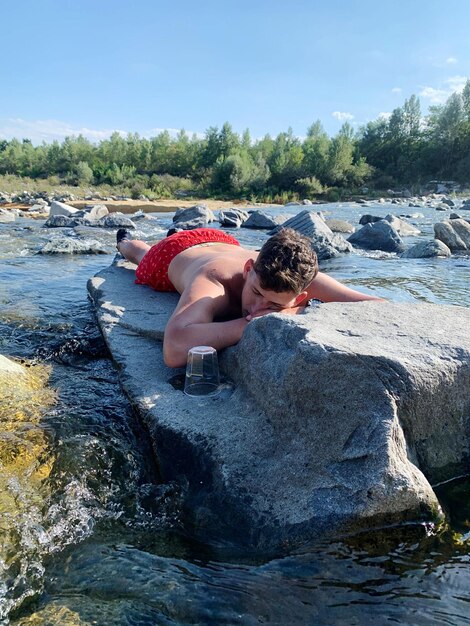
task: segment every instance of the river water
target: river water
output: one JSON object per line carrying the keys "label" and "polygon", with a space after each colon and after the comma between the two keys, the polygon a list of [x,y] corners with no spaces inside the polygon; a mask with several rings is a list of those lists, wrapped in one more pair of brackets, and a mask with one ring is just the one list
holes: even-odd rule
{"label": "river water", "polygon": [[[0,624],[26,625],[195,624],[389,624],[470,624],[469,485],[465,480],[437,490],[451,522],[443,529],[418,524],[368,533],[333,543],[315,543],[298,553],[261,558],[196,543],[180,525],[177,490],[160,480],[149,438],[119,386],[118,377],[100,335],[86,293],[86,280],[113,260],[114,232],[97,229],[84,233],[106,246],[107,255],[37,255],[38,248],[64,229],[45,229],[41,220],[19,219],[12,224],[0,224],[0,353],[23,362],[31,374],[31,387],[3,390],[0,447]],[[430,260],[401,260],[392,254],[359,252],[323,263],[320,268],[357,289],[398,301],[419,301],[470,306],[470,257]],[[401,207],[380,205],[365,209],[355,204],[333,204],[320,207],[328,216],[346,219],[356,225],[362,212],[399,214]],[[135,236],[151,242],[164,237],[173,214],[154,214],[155,219],[138,221]],[[406,239],[407,245],[432,237],[432,225],[443,216],[427,208],[417,210],[424,216],[409,220],[422,230],[420,237]],[[242,229],[234,233],[243,244],[257,249],[267,237],[263,232]],[[294,214],[298,208],[272,209],[272,214]]]}

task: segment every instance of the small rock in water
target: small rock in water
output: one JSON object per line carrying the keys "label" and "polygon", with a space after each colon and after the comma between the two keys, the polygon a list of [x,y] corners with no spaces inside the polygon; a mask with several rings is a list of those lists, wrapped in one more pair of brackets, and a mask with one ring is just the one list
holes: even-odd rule
{"label": "small rock in water", "polygon": [[93,240],[82,240],[64,236],[52,239],[48,242],[39,250],[39,254],[47,254],[51,255],[56,254],[107,254],[107,251],[99,241]]}
{"label": "small rock in water", "polygon": [[434,240],[418,243],[407,250],[401,255],[401,258],[433,258],[437,257],[444,258],[451,256],[451,251],[441,240],[436,239]]}

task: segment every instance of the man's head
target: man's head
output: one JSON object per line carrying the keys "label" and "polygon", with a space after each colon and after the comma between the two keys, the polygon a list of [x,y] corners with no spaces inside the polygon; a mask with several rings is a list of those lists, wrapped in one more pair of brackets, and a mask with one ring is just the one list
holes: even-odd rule
{"label": "man's head", "polygon": [[318,272],[317,257],[311,246],[310,240],[291,228],[283,228],[275,235],[266,241],[255,261],[249,260],[245,266],[244,276],[245,284],[242,296],[242,306],[244,315],[254,313],[257,307],[262,308],[265,303],[270,305],[265,307],[274,310],[280,310],[297,306],[306,298],[307,294],[306,290]]}

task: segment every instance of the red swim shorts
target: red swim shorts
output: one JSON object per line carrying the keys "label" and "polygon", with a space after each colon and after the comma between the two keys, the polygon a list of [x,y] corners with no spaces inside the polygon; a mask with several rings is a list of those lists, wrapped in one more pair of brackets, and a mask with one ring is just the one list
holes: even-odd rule
{"label": "red swim shorts", "polygon": [[168,277],[168,269],[171,262],[178,254],[189,248],[202,243],[222,243],[240,246],[239,242],[233,237],[220,230],[209,228],[196,229],[178,232],[162,240],[150,248],[136,269],[136,283],[148,285],[157,291],[166,292],[172,292],[176,291]]}

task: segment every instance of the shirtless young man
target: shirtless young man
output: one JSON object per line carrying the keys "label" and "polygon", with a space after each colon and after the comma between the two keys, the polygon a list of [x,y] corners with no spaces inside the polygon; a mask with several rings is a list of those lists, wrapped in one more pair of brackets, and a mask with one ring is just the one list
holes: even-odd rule
{"label": "shirtless young man", "polygon": [[117,234],[117,246],[120,253],[128,260],[138,265],[136,272],[136,283],[146,284],[159,291],[177,291],[182,295],[165,329],[163,351],[165,363],[171,368],[185,365],[189,348],[198,345],[209,345],[218,350],[235,344],[240,340],[245,328],[252,319],[272,312],[297,313],[303,309],[309,299],[315,298],[325,302],[351,302],[380,299],[351,289],[332,278],[318,271],[317,258],[308,239],[292,229],[283,229],[266,241],[259,252],[243,248],[234,238],[220,230],[206,228],[178,232],[150,247],[143,241],[131,240],[128,232],[121,228]]}

